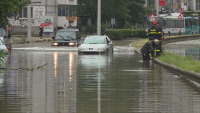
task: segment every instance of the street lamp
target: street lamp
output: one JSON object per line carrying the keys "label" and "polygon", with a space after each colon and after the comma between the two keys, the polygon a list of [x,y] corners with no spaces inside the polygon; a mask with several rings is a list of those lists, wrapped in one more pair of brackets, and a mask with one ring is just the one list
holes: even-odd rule
{"label": "street lamp", "polygon": [[101,0],[98,0],[98,10],[97,23],[97,35],[101,35]]}

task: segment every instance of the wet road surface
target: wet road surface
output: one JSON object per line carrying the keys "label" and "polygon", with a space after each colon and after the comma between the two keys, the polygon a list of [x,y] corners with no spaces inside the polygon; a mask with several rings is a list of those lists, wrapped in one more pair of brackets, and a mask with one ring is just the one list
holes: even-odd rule
{"label": "wet road surface", "polygon": [[[19,51],[21,50],[14,51],[7,57],[8,61],[6,67],[9,68],[22,68],[20,67],[34,68],[34,71],[16,70],[1,70],[0,77],[0,113],[78,113],[130,113],[135,112],[170,113],[174,112],[179,113],[200,113],[200,97],[199,84],[191,82],[151,62],[149,63],[143,63],[140,56],[127,47],[121,47],[123,51],[116,51],[112,54],[93,54],[83,55],[76,52],[28,51]],[[35,69],[47,63],[49,63],[40,69]],[[125,51],[126,48],[130,51]]]}

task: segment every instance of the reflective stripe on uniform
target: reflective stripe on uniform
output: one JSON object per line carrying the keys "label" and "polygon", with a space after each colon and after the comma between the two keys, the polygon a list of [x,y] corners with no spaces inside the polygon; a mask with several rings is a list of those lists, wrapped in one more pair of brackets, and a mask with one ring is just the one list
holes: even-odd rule
{"label": "reflective stripe on uniform", "polygon": [[161,32],[150,32],[147,34],[161,34]]}

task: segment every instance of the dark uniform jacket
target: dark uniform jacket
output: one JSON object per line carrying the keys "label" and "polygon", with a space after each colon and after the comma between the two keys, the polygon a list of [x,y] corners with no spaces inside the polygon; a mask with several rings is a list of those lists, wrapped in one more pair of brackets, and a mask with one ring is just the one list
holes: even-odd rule
{"label": "dark uniform jacket", "polygon": [[150,53],[150,48],[151,50],[151,55],[154,56],[154,50],[156,45],[154,41],[155,40],[151,40],[147,42],[146,42],[143,46],[141,50],[141,53],[144,55],[146,55]]}
{"label": "dark uniform jacket", "polygon": [[148,36],[149,40],[153,40],[156,39],[161,40],[163,37],[159,28],[155,25],[154,25],[148,29]]}

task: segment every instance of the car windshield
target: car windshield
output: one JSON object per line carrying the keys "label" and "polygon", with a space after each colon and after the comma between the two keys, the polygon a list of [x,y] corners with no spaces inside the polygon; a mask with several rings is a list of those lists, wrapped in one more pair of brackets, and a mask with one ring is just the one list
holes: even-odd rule
{"label": "car windshield", "polygon": [[76,39],[76,35],[75,32],[71,31],[58,31],[56,35],[56,39]]}
{"label": "car windshield", "polygon": [[105,40],[104,37],[89,37],[85,39],[83,43],[84,44],[105,44]]}

